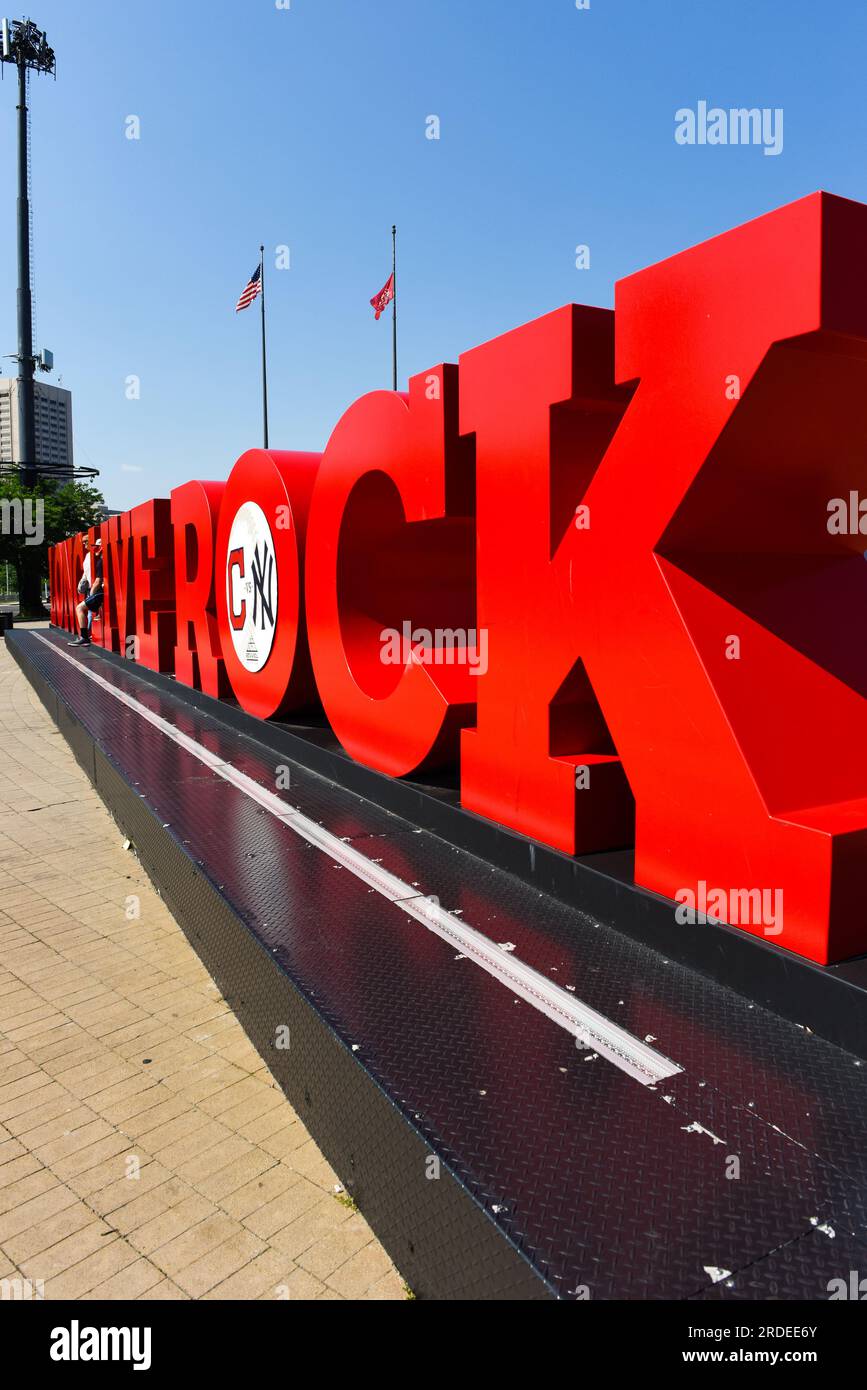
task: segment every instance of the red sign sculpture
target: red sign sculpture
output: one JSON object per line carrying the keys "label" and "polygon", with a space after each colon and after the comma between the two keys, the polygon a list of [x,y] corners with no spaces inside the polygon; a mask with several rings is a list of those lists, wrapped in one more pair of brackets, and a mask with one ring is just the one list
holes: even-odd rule
{"label": "red sign sculpture", "polygon": [[217,521],[224,492],[224,484],[215,482],[190,482],[173,490],[171,497],[171,521],[174,545],[175,600],[177,640],[174,655],[174,674],[182,683],[216,697],[226,696],[231,693],[223,659],[216,612],[214,555]]}
{"label": "red sign sculpture", "polygon": [[[822,963],[867,950],[862,903],[867,882],[867,516],[857,500],[867,426],[867,206],[818,193],[632,276],[617,285],[615,312],[569,305],[411,380],[408,393],[374,392],[349,407],[320,456],[252,450],[238,461],[227,484],[190,483],[103,525],[107,602],[98,641],[212,695],[233,694],[253,715],[276,718],[318,701],[350,756],[393,776],[457,764],[464,807],[572,855],[635,844],[635,881],[671,900],[681,922],[722,919]],[[51,551],[52,622],[71,629],[81,560],[80,537]]]}
{"label": "red sign sculpture", "polygon": [[307,616],[316,681],[323,708],[341,743],[355,759],[396,776],[457,759],[459,728],[472,723],[478,681],[467,662],[424,660],[428,652],[436,656],[435,632],[470,632],[475,628],[473,584],[473,456],[471,442],[458,436],[458,368],[442,366],[410,382],[408,396],[382,391],[363,397],[345,413],[328,442],[313,494],[307,546]]}
{"label": "red sign sculpture", "polygon": [[277,717],[313,704],[316,695],[307,640],[303,598],[304,553],[310,498],[319,463],[319,454],[249,451],[238,460],[227,482],[220,509],[216,543],[215,576],[218,623],[224,659],[234,694],[245,710],[262,718]]}

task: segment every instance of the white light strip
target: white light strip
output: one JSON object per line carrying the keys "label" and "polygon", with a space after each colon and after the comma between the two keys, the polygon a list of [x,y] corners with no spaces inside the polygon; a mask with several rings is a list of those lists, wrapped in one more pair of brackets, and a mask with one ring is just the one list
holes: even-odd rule
{"label": "white light strip", "polygon": [[349,845],[235,767],[221,759],[127,693],[119,689],[46,638],[34,633],[40,642],[215,773],[257,803],[294,832],[354,874],[361,881],[444,940],[585,1045],[643,1084],[650,1085],[681,1072],[682,1068],[441,907],[436,897],[426,896]]}

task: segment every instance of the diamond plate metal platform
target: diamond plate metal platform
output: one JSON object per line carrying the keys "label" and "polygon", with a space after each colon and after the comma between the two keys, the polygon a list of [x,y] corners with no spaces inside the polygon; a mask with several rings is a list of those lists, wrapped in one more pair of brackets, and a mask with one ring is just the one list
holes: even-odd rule
{"label": "diamond plate metal platform", "polygon": [[[274,1074],[418,1297],[490,1299],[827,1299],[829,1282],[867,1265],[867,1068],[859,1058],[573,906],[289,758],[281,731],[257,724],[254,740],[223,707],[93,650],[70,650],[65,633],[18,631],[6,641]],[[449,913],[683,1069],[654,1085],[644,1085],[570,1033],[249,795],[242,776],[274,796],[281,767],[282,801],[421,897],[435,896]],[[233,769],[234,783],[201,761],[204,754]],[[288,1027],[292,1046],[276,1047],[279,1028]]]}

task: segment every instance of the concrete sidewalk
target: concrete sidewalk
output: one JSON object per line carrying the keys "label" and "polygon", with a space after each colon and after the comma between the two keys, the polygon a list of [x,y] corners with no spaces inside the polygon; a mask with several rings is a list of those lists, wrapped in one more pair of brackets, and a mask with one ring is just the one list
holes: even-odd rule
{"label": "concrete sidewalk", "polygon": [[149,881],[27,682],[0,642],[0,1281],[30,1280],[49,1299],[403,1299],[403,1284],[361,1215],[340,1202],[335,1177]]}

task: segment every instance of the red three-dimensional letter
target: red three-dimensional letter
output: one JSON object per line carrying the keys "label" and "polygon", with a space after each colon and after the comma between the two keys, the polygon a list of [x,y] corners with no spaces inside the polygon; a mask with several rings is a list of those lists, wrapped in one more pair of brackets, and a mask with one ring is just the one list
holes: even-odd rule
{"label": "red three-dimensional letter", "polygon": [[632,801],[620,763],[580,658],[578,627],[594,596],[576,580],[575,558],[588,525],[596,521],[580,509],[585,489],[622,415],[628,394],[615,388],[613,378],[613,314],[606,310],[568,306],[461,356],[461,429],[476,435],[478,530],[478,622],[489,630],[490,670],[478,681],[478,728],[463,735],[461,794],[464,806],[573,854],[628,844],[632,836]]}
{"label": "red three-dimensional letter", "polygon": [[232,689],[243,709],[261,718],[270,718],[315,704],[316,695],[308,648],[303,599],[303,565],[310,497],[320,458],[317,454],[255,450],[245,452],[232,469],[220,506],[214,574],[215,591],[221,647]]}
{"label": "red three-dimensional letter", "polygon": [[69,620],[69,627],[78,635],[79,627],[77,612],[77,606],[83,596],[78,591],[78,584],[82,578],[85,554],[83,545],[84,533],[77,533],[69,539],[68,560]]}
{"label": "red three-dimensional letter", "polygon": [[230,690],[222,654],[217,621],[214,579],[214,551],[219,508],[226,485],[221,482],[193,481],[171,491],[171,516],[174,535],[174,558],[177,636],[174,660],[175,675],[178,681],[215,697],[228,695]]}
{"label": "red three-dimensional letter", "polygon": [[457,368],[443,365],[411,380],[408,395],[377,391],[358,400],[341,418],[327,445],[313,497],[307,551],[308,624],[319,697],[340,742],[355,759],[395,776],[456,758],[459,729],[472,718],[483,644],[476,640],[472,584],[472,444],[457,437]]}
{"label": "red three-dimensional letter", "polygon": [[77,580],[81,575],[74,576],[72,555],[74,538],[70,537],[58,543],[50,549],[51,621],[58,626],[70,631],[77,630],[75,606],[79,596],[75,593]]}
{"label": "red three-dimensional letter", "polygon": [[174,556],[171,528],[171,510],[169,499],[154,499],[131,510],[130,519],[133,552],[135,627],[138,644],[137,660],[143,665],[157,671],[171,671],[175,642]]}
{"label": "red three-dimensional letter", "polygon": [[64,543],[63,561],[65,626],[78,635],[79,626],[77,618],[76,608],[81,596],[78,594],[77,585],[82,576],[84,555],[81,535],[75,534]]}
{"label": "red three-dimensional letter", "polygon": [[[867,249],[867,208],[818,194],[636,275],[617,287],[617,378],[639,384],[622,424],[581,496],[590,524],[570,531],[561,549],[581,604],[572,635],[636,797],[636,880],[670,898],[720,892],[741,910],[736,925],[823,962],[867,948],[860,903],[867,874],[867,659],[852,633],[867,617],[867,583],[856,537],[831,535],[827,526],[829,501],[856,487],[867,414],[867,294],[857,277]],[[503,754],[527,773],[512,795],[486,799],[484,811],[522,829],[546,823],[536,773],[545,751],[523,739],[528,714],[519,705],[509,739],[505,719],[498,722]],[[502,462],[478,430],[479,477]],[[477,803],[472,740],[468,737],[465,804]],[[547,459],[538,419],[531,442],[543,477]],[[533,631],[532,594],[511,621]],[[461,385],[471,421],[476,409],[471,373]],[[560,816],[543,838],[563,844]],[[478,741],[487,748],[482,689]],[[490,540],[480,537],[480,584]],[[537,690],[543,708],[553,690]]]}
{"label": "red three-dimensional letter", "polygon": [[819,194],[791,205],[631,278],[617,288],[617,373],[621,380],[640,379],[631,409],[588,496],[607,517],[618,507],[621,521],[592,539],[585,558],[598,583],[601,631],[617,631],[622,641],[606,653],[603,702],[637,799],[636,878],[670,898],[698,885],[767,897],[760,919],[736,924],[822,962],[867,949],[862,902],[867,875],[867,645],[852,639],[867,617],[867,577],[860,538],[828,533],[828,502],[864,482],[862,442],[867,426],[867,303],[860,270],[867,252],[867,207]]}
{"label": "red three-dimensional letter", "polygon": [[128,657],[127,640],[135,631],[135,616],[133,562],[133,543],[131,529],[131,512],[109,518],[102,526],[104,557],[104,581],[105,589],[103,633],[104,645],[112,651]]}
{"label": "red three-dimensional letter", "polygon": [[[111,649],[111,631],[107,620],[104,602],[102,607],[90,616],[90,632],[91,640],[94,644]],[[92,583],[96,581],[97,558],[101,558],[101,552],[97,552],[95,542],[98,538],[104,545],[105,522],[89,529],[87,535],[91,564]],[[80,601],[82,596],[76,592],[76,602]],[[103,562],[103,590],[105,586],[104,575],[105,571]]]}
{"label": "red three-dimensional letter", "polygon": [[61,626],[61,571],[59,563],[60,551],[59,544],[54,544],[48,547],[48,560],[50,603],[50,623],[54,626]]}

